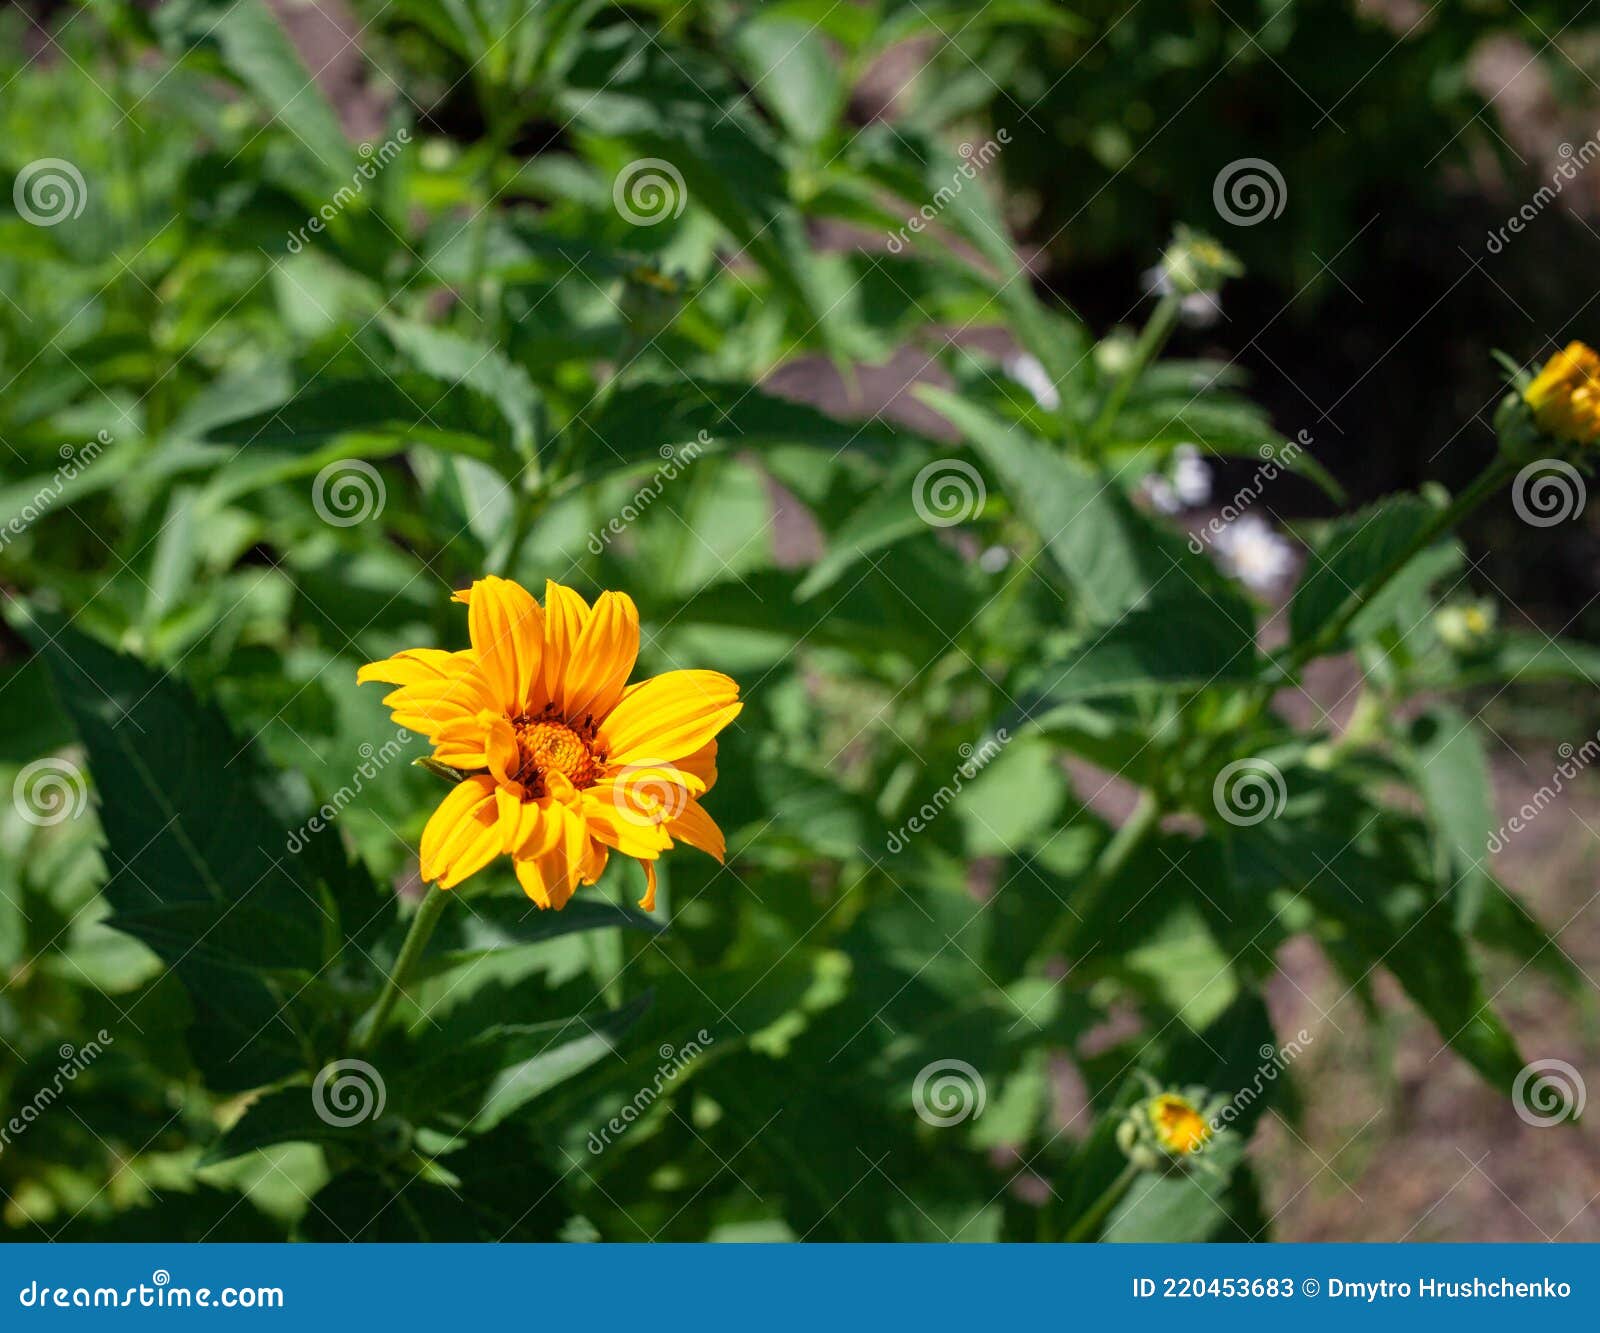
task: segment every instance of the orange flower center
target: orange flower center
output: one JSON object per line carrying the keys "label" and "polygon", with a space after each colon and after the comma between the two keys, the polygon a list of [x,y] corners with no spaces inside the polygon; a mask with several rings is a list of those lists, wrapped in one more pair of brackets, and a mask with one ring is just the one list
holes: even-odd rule
{"label": "orange flower center", "polygon": [[544,788],[542,777],[552,771],[563,773],[579,790],[591,785],[597,780],[605,759],[593,745],[595,729],[591,720],[586,718],[576,728],[551,717],[548,709],[545,715],[517,717],[512,722],[518,747],[519,767],[516,776],[519,781],[542,792]]}
{"label": "orange flower center", "polygon": [[1157,1099],[1152,1117],[1158,1137],[1169,1151],[1180,1154],[1189,1154],[1202,1147],[1211,1134],[1210,1127],[1190,1103],[1184,1098],[1167,1095]]}

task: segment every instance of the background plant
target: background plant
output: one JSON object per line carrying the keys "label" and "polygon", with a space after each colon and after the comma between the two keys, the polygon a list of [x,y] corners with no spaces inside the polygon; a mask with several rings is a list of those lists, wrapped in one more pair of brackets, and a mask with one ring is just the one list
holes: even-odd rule
{"label": "background plant", "polygon": [[[950,32],[941,6],[612,7],[570,3],[371,6],[360,49],[385,97],[361,136],[341,122],[268,8],[245,1],[72,9],[53,28],[54,57],[32,59],[13,11],[0,161],[19,188],[43,158],[72,163],[84,184],[60,221],[0,220],[6,515],[52,496],[0,551],[9,614],[7,774],[18,779],[0,839],[6,1097],[19,1105],[95,1030],[116,1036],[58,1109],[0,1152],[11,1236],[150,1238],[1231,1239],[1261,1234],[1265,1219],[1243,1144],[1290,1078],[1248,1103],[1202,1171],[1127,1175],[1116,1129],[1153,1081],[1233,1097],[1279,1045],[1261,995],[1283,941],[1310,935],[1364,1001],[1386,971],[1464,1061],[1508,1091],[1525,1063],[1478,977],[1478,947],[1579,980],[1481,855],[1491,821],[1480,737],[1451,695],[1489,681],[1595,679],[1591,649],[1510,629],[1465,653],[1439,638],[1431,611],[1463,569],[1443,497],[1402,495],[1317,530],[1276,651],[1259,647],[1268,609],[1142,501],[1144,482],[1185,444],[1252,469],[1276,459],[1339,499],[1313,455],[1290,448],[1227,365],[1165,354],[1183,293],[1152,303],[1136,335],[1091,330],[1019,265],[1006,218],[949,129],[976,101],[865,123],[851,91],[883,53]],[[538,914],[499,871],[452,898],[391,1013],[382,999],[416,901],[415,846],[437,779],[375,758],[396,740],[354,666],[416,642],[465,642],[450,592],[485,571],[630,591],[645,617],[644,668],[709,663],[738,677],[749,706],[722,746],[714,813],[731,837],[728,867],[686,856],[665,865],[658,917],[639,916],[618,870],[561,914]],[[1270,704],[1313,660],[1354,653],[1364,674],[1355,724],[1294,728]],[[1055,7],[1002,6],[974,21],[983,61],[1015,38],[1080,42],[1085,22]],[[859,377],[913,348],[919,415],[861,410]],[[1139,789],[1134,815],[1112,822],[1065,766],[1069,757]],[[1001,326],[1054,390],[1033,394],[970,332]],[[796,364],[838,377],[836,413],[776,392]],[[1064,1134],[1051,1069],[1066,1053],[1085,1080],[1089,1107]],[[61,767],[66,816],[20,779],[42,757]],[[594,1153],[590,1138],[649,1088],[642,1119]],[[937,220],[897,254],[886,240],[935,199]],[[68,479],[57,476],[102,431],[109,442]]]}

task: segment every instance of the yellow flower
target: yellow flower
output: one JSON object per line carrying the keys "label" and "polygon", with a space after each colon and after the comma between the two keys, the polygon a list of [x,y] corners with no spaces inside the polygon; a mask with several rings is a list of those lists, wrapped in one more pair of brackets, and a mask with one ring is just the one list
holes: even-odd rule
{"label": "yellow flower", "polygon": [[1579,444],[1588,444],[1600,437],[1600,356],[1583,342],[1574,341],[1550,358],[1523,394],[1539,427],[1548,434]]}
{"label": "yellow flower", "polygon": [[1148,1115],[1154,1134],[1163,1147],[1175,1155],[1186,1156],[1201,1148],[1211,1136],[1212,1130],[1195,1106],[1186,1098],[1176,1093],[1165,1093],[1154,1098],[1149,1108]]}
{"label": "yellow flower", "polygon": [[516,582],[488,576],[454,598],[467,604],[471,649],[454,652],[419,647],[359,668],[357,682],[380,681],[399,687],[384,698],[397,724],[427,736],[438,762],[470,774],[447,794],[423,831],[421,877],[450,889],[503,854],[510,855],[523,890],[541,907],[563,908],[578,885],[596,883],[612,849],[640,861],[647,875],[642,909],[654,908],[657,858],[678,840],[723,859],[724,835],[698,802],[716,781],[716,734],[741,712],[737,683],[719,672],[674,670],[629,686],[640,640],[637,609],[625,593],[603,592],[592,609],[576,591],[549,581],[543,606]]}

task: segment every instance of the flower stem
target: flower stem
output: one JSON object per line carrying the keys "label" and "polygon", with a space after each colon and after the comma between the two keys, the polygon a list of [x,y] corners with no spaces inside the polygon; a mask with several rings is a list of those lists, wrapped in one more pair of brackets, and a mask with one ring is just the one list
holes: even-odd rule
{"label": "flower stem", "polygon": [[1328,651],[1339,642],[1352,621],[1405,567],[1416,555],[1459,524],[1500,488],[1516,469],[1516,461],[1501,455],[1465,490],[1434,516],[1385,566],[1378,575],[1352,592],[1340,609],[1316,636],[1302,643],[1284,662],[1283,674],[1286,679],[1293,678],[1306,663]]}
{"label": "flower stem", "polygon": [[1090,1208],[1081,1216],[1064,1237],[1067,1244],[1088,1240],[1098,1232],[1106,1217],[1125,1194],[1139,1173],[1139,1169],[1130,1161]]}
{"label": "flower stem", "polygon": [[1149,365],[1161,352],[1176,325],[1181,308],[1182,297],[1173,291],[1163,295],[1135,344],[1130,361],[1113,387],[1091,428],[1089,438],[1092,443],[1097,443],[1114,422],[1132,390]]}
{"label": "flower stem", "polygon": [[359,1021],[353,1037],[352,1050],[363,1053],[370,1048],[389,1019],[409,977],[428,942],[442,913],[448,896],[445,890],[433,886],[426,892],[413,916],[399,954],[378,1001]]}
{"label": "flower stem", "polygon": [[1160,804],[1152,793],[1145,792],[1133,813],[1108,842],[1088,875],[1086,883],[1077,896],[1079,905],[1072,910],[1077,914],[1062,915],[1047,936],[1041,951],[1044,956],[1065,952],[1069,966],[1077,961],[1079,937],[1084,926],[1093,916],[1106,891],[1148,836],[1158,828],[1161,811]]}

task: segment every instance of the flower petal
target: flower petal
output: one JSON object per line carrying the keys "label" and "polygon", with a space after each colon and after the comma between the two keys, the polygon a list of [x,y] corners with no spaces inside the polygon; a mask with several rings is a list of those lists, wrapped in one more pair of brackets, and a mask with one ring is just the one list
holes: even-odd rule
{"label": "flower petal", "polygon": [[657,873],[654,861],[646,860],[641,862],[646,874],[646,891],[637,904],[640,909],[647,912],[653,911],[656,905],[657,885]]}
{"label": "flower petal", "polygon": [[624,593],[606,592],[601,594],[574,645],[561,679],[559,695],[554,696],[565,717],[576,722],[587,715],[597,720],[604,718],[618,702],[637,659],[640,636],[638,612],[633,600]]}
{"label": "flower petal", "polygon": [[597,741],[612,764],[626,764],[642,760],[676,762],[698,751],[741,712],[736,682],[719,672],[703,670],[680,670],[665,673],[630,687],[599,729]]}
{"label": "flower petal", "polygon": [[697,801],[691,800],[666,824],[666,831],[674,838],[706,852],[720,862],[724,861],[726,850],[725,838],[720,828]]}
{"label": "flower petal", "polygon": [[534,598],[521,586],[509,580],[492,576],[474,582],[469,608],[469,630],[478,668],[490,692],[493,706],[511,718],[524,711],[530,695],[540,682],[544,636],[543,614]]}
{"label": "flower petal", "polygon": [[438,881],[442,887],[448,887],[487,863],[495,855],[491,839],[488,854],[483,856],[480,844],[488,833],[493,832],[498,821],[494,781],[483,774],[462,781],[448,793],[428,821],[421,840],[421,874],[425,881]]}
{"label": "flower petal", "polygon": [[545,637],[543,667],[545,699],[559,703],[563,697],[563,682],[574,648],[591,616],[591,610],[582,596],[575,591],[553,581],[547,581],[544,606],[545,620]]}

